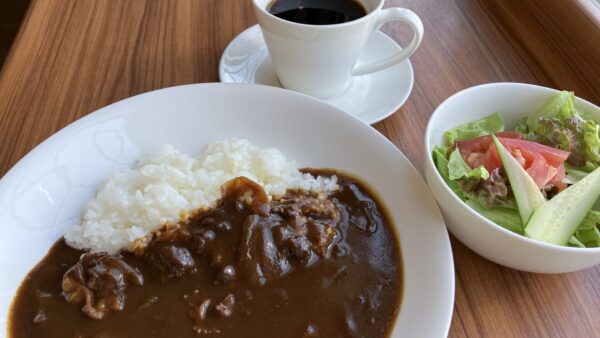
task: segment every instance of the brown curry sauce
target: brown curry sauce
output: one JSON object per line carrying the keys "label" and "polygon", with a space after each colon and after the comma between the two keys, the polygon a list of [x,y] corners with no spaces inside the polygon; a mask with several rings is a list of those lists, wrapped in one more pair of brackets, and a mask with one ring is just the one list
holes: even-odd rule
{"label": "brown curry sauce", "polygon": [[156,233],[141,254],[123,253],[119,255],[88,254],[70,247],[61,239],[52,247],[47,255],[26,277],[15,296],[9,317],[8,337],[199,337],[388,337],[399,310],[403,283],[400,251],[390,220],[383,206],[366,186],[355,179],[334,170],[305,170],[316,175],[337,175],[341,189],[327,198],[300,191],[289,191],[281,199],[269,202],[261,187],[246,179],[235,179],[223,185],[224,196],[216,208],[200,213],[180,226]]}

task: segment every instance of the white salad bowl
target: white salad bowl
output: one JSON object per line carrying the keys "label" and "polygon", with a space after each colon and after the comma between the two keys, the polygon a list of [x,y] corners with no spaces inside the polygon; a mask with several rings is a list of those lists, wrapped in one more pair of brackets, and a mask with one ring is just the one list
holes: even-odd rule
{"label": "white salad bowl", "polygon": [[[427,182],[443,213],[450,232],[471,249],[489,260],[508,267],[520,270],[539,273],[565,273],[588,268],[600,263],[600,248],[574,248],[548,244],[527,238],[512,232],[488,220],[469,207],[449,188],[437,170],[431,155],[434,145],[443,145],[443,133],[447,130],[462,124],[478,120],[497,112],[503,117],[507,131],[511,130],[522,118],[534,112],[552,95],[558,93],[557,90],[534,85],[517,83],[492,83],[472,87],[459,92],[445,100],[434,112],[429,121],[425,134],[424,146],[425,154],[424,168]],[[577,98],[575,102],[576,107],[600,121],[600,108],[584,100]]]}

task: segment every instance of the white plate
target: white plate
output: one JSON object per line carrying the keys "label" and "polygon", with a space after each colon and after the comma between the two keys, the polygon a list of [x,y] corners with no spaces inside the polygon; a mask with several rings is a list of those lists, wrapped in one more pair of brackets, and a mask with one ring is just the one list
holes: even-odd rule
{"label": "white plate", "polygon": [[106,107],[71,124],[41,144],[25,157],[0,180],[0,270],[0,318],[5,321],[12,297],[24,276],[45,254],[51,245],[62,236],[66,227],[77,222],[81,208],[94,194],[96,186],[112,172],[131,166],[138,157],[167,142],[182,151],[194,155],[210,142],[234,137],[245,138],[262,147],[278,147],[288,158],[295,159],[300,166],[337,168],[356,175],[373,187],[387,206],[399,233],[405,279],[403,300],[393,337],[442,337],[447,335],[453,310],[454,286],[453,260],[448,235],[441,215],[427,187],[415,169],[399,150],[383,136],[365,124],[341,111],[312,98],[289,91],[263,86],[212,84],[199,84],[164,89],[133,97]]}
{"label": "white plate", "polygon": [[[413,70],[409,59],[398,64],[378,72],[361,76],[353,77],[349,86],[343,93],[323,101],[359,118],[365,123],[373,124],[387,118],[402,106],[408,98],[413,86]],[[231,42],[222,55],[219,67],[220,81],[224,83],[237,83],[258,84],[281,87],[276,75],[261,32],[259,26],[255,25],[242,32]],[[401,48],[397,43],[385,34],[377,30],[370,35],[357,64],[369,63],[384,59],[397,53]]]}

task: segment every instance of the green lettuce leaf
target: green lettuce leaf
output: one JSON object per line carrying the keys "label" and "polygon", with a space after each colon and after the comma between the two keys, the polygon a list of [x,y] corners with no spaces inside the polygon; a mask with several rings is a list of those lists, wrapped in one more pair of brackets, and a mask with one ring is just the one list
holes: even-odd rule
{"label": "green lettuce leaf", "polygon": [[[575,167],[566,163],[564,165],[567,176],[567,180],[569,184],[573,184],[577,182],[590,173],[593,169],[594,168],[579,167]],[[592,169],[592,170],[588,170],[588,169]]]}
{"label": "green lettuce leaf", "polygon": [[600,126],[595,122],[591,120],[584,120],[581,128],[583,135],[583,142],[584,146],[583,153],[587,161],[600,162],[600,139],[599,134]]}
{"label": "green lettuce leaf", "polygon": [[522,235],[524,234],[521,219],[517,209],[511,208],[500,207],[496,207],[488,209],[484,207],[478,200],[469,199],[464,202],[478,213],[493,222],[509,230],[518,234]]}
{"label": "green lettuce leaf", "polygon": [[571,237],[566,245],[572,247],[585,248],[586,246],[578,240],[575,236],[571,236]]}
{"label": "green lettuce leaf", "polygon": [[464,160],[458,148],[456,148],[451,154],[448,161],[448,177],[452,180],[457,180],[463,178],[472,178],[486,180],[489,176],[488,171],[482,166],[472,169]]}
{"label": "green lettuce leaf", "polygon": [[574,237],[582,244],[586,247],[600,247],[600,211],[591,210],[587,215],[575,232]]}
{"label": "green lettuce leaf", "polygon": [[459,198],[463,199],[463,192],[456,181],[451,180],[449,176],[449,172],[448,165],[449,161],[446,154],[449,151],[445,148],[440,147],[436,145],[433,150],[433,154],[432,154],[434,162],[438,171],[446,183],[454,192]]}
{"label": "green lettuce leaf", "polygon": [[469,123],[464,124],[449,130],[444,133],[445,143],[450,146],[458,141],[491,134],[503,131],[504,129],[504,122],[498,113],[494,113],[486,118]]}
{"label": "green lettuce leaf", "polygon": [[525,117],[519,122],[515,128],[515,131],[520,133],[525,134],[529,133],[529,128],[527,124],[527,117]]}
{"label": "green lettuce leaf", "polygon": [[574,92],[562,91],[560,93],[552,96],[548,99],[546,101],[539,110],[527,117],[527,125],[531,131],[535,131],[537,128],[541,118],[549,118],[570,119],[575,115],[574,102]]}
{"label": "green lettuce leaf", "polygon": [[447,149],[435,145],[432,154],[434,162],[436,166],[442,177],[448,178],[449,177],[448,168]]}
{"label": "green lettuce leaf", "polygon": [[597,164],[593,163],[588,161],[584,166],[578,167],[576,168],[579,170],[584,171],[590,173],[595,170],[598,166]]}
{"label": "green lettuce leaf", "polygon": [[577,110],[574,106],[575,97],[573,92],[562,91],[548,99],[539,110],[529,116],[526,124],[520,123],[517,127],[518,131],[525,132],[526,139],[571,152],[568,162],[582,168],[577,168],[586,172],[597,168],[600,163],[600,125],[586,114]]}

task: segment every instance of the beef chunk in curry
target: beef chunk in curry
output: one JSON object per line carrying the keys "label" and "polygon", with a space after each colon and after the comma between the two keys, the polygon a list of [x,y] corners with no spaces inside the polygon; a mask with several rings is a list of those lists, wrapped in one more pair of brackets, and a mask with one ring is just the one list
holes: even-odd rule
{"label": "beef chunk in curry", "polygon": [[93,319],[102,319],[107,312],[124,310],[125,302],[125,294],[129,285],[142,285],[144,279],[140,272],[126,263],[121,258],[103,253],[84,253],[78,262],[65,273],[62,280],[63,294],[67,302],[76,303],[84,302],[83,312]]}

